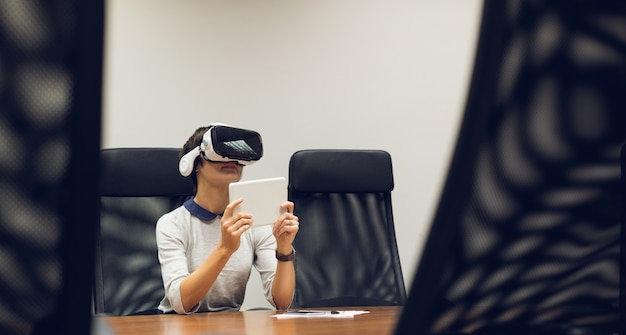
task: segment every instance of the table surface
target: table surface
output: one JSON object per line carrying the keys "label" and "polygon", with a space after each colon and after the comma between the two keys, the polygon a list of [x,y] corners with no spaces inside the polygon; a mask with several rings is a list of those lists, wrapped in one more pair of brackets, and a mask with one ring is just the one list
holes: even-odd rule
{"label": "table surface", "polygon": [[151,315],[98,317],[110,327],[114,334],[121,335],[149,334],[156,335],[162,334],[189,335],[247,334],[264,335],[305,335],[309,334],[374,335],[392,334],[401,312],[402,307],[367,307],[338,308],[335,310],[366,310],[370,313],[355,316],[354,318],[313,318],[279,319],[271,315],[282,313],[271,310],[262,310],[235,312],[200,313],[189,315]]}

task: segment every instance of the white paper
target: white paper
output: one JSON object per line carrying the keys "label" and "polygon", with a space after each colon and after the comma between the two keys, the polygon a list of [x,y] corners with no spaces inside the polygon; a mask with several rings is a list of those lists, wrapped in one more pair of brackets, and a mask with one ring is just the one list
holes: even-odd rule
{"label": "white paper", "polygon": [[356,315],[364,314],[369,313],[369,311],[359,310],[344,310],[340,311],[324,310],[296,310],[294,311],[285,311],[284,313],[272,315],[272,317],[276,317],[278,319],[305,318],[352,318]]}

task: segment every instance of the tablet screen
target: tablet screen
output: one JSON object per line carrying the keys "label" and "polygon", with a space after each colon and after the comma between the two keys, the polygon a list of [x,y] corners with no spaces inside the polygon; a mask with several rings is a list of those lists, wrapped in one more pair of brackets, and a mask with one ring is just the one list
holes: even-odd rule
{"label": "tablet screen", "polygon": [[285,177],[271,178],[237,182],[229,184],[229,192],[230,202],[240,198],[244,199],[243,203],[236,207],[233,214],[241,212],[250,213],[253,217],[254,221],[251,227],[263,225],[272,225],[281,214],[281,210],[280,205],[287,200],[287,183]]}

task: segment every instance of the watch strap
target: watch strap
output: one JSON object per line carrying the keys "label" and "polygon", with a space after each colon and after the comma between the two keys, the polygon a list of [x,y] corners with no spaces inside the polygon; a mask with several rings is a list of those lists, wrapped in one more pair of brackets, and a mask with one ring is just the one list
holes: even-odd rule
{"label": "watch strap", "polygon": [[290,254],[286,255],[279,254],[277,250],[276,251],[276,259],[279,261],[284,262],[293,261],[295,260],[295,256],[296,254],[295,249],[292,248],[292,252]]}

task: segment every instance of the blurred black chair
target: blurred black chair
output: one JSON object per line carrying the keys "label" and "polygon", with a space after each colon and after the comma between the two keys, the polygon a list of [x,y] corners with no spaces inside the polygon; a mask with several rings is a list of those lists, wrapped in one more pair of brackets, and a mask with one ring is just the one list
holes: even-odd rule
{"label": "blurred black chair", "polygon": [[93,247],[98,209],[97,179],[100,138],[104,4],[102,0],[32,0],[28,1],[0,1],[0,296],[0,335],[30,335],[55,333],[73,335],[89,334],[91,327],[91,291],[93,280]]}
{"label": "blurred black chair", "polygon": [[297,253],[296,264],[296,290],[294,304],[300,307],[363,306],[372,305],[403,305],[407,298],[397,249],[391,202],[391,192],[394,187],[391,158],[387,152],[374,150],[301,150],[292,155],[289,167],[289,199],[295,203],[294,213],[299,217],[300,230],[293,244]]}
{"label": "blurred black chair", "polygon": [[155,225],[160,216],[179,206],[194,193],[193,185],[190,179],[182,177],[178,171],[178,154],[180,149],[172,148],[117,148],[101,150],[101,214],[96,253],[96,271],[94,295],[95,314],[116,315],[147,314],[155,313],[164,292],[157,252],[155,236]]}
{"label": "blurred black chair", "polygon": [[463,121],[443,191],[406,305],[396,330],[400,334],[618,334],[624,325],[624,233],[622,227],[620,191],[620,148],[626,141],[626,29],[626,1],[541,1],[485,0],[473,75]]}

